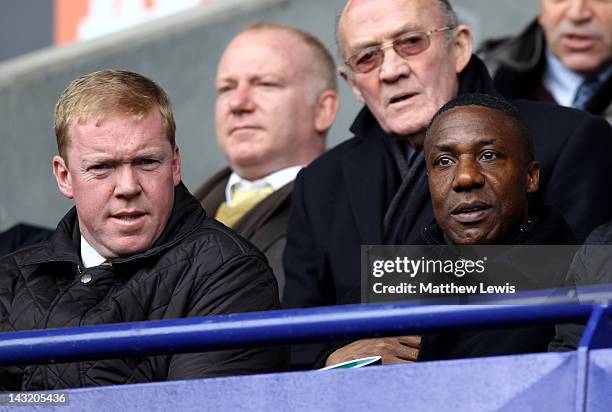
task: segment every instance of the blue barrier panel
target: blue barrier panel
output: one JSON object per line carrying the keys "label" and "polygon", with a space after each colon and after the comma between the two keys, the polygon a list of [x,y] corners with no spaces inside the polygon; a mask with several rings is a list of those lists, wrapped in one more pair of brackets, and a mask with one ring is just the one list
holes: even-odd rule
{"label": "blue barrier panel", "polygon": [[389,367],[370,367],[358,370],[320,371],[81,389],[69,390],[71,410],[167,410],[171,408],[185,410],[311,410],[315,409],[336,410],[408,409],[423,410],[522,410],[526,409],[567,410],[601,410],[611,404],[612,360],[610,349],[591,349],[610,346],[610,309],[602,306],[566,304],[509,306],[423,306],[386,305],[359,305],[196,318],[9,333],[0,334],[0,364],[40,363],[48,360],[59,361],[214,349],[256,344],[270,344],[368,336],[395,335],[401,333],[426,333],[431,331],[525,325],[583,320],[592,313],[580,350],[573,352],[525,355],[424,363]]}
{"label": "blue barrier panel", "polygon": [[400,304],[385,304],[381,305],[351,305],[343,306],[180,319],[90,326],[5,333],[0,334],[0,365],[30,364],[87,359],[95,359],[169,353],[192,352],[255,345],[316,341],[377,336],[390,336],[409,333],[418,334],[445,330],[519,326],[585,320],[592,311],[592,305],[564,304],[508,306],[432,306]]}
{"label": "blue barrier panel", "polygon": [[575,352],[482,358],[380,367],[376,366],[353,370],[313,371],[134,385],[68,390],[69,408],[58,406],[57,411],[75,410],[184,411],[277,411],[354,411],[395,410],[428,411],[493,411],[542,410],[573,411],[576,364]]}
{"label": "blue barrier panel", "polygon": [[612,349],[598,349],[589,351],[589,359],[587,383],[586,404],[586,411],[608,411],[612,409]]}
{"label": "blue barrier panel", "polygon": [[606,306],[596,305],[590,317],[580,341],[579,345],[581,348],[598,349],[611,347],[612,339],[612,306]]}

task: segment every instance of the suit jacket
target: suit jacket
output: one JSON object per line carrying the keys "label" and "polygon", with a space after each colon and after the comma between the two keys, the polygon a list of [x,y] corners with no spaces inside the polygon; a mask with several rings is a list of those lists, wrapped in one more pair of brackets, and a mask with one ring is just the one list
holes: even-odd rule
{"label": "suit jacket", "polygon": [[[382,220],[401,182],[390,152],[384,142],[385,134],[365,106],[350,129],[356,136],[329,151],[300,172],[295,182],[284,260],[286,279],[283,306],[288,307],[304,307],[356,303],[360,302],[360,245],[386,243]],[[580,242],[584,240],[594,227],[612,218],[612,181],[608,176],[607,158],[612,151],[612,128],[602,119],[583,112],[540,102],[514,101],[534,137],[535,155],[541,166],[540,190],[532,200],[536,203],[553,205],[559,208]],[[412,244],[424,227],[432,222],[433,217],[427,184],[419,189],[426,192],[421,204],[405,211],[411,220],[399,238],[392,240],[399,244]],[[485,66],[477,57],[473,56],[468,66],[460,76],[460,93],[477,92],[496,93]]]}
{"label": "suit jacket", "polygon": [[[277,280],[281,297],[285,282],[285,277],[282,262],[282,254],[285,246],[287,225],[291,203],[291,195],[293,188],[293,182],[290,182],[267,197],[250,210],[237,222],[233,228],[236,232],[247,239],[261,251],[267,258]],[[225,200],[225,189],[232,169],[226,167],[215,174],[197,190],[194,196],[198,199],[209,216],[214,217],[219,207]]]}

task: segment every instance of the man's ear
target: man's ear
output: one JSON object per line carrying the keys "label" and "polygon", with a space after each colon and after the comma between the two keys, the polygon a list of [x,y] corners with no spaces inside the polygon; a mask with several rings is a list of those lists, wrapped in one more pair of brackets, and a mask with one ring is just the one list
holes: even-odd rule
{"label": "man's ear", "polygon": [[321,134],[326,132],[331,126],[334,120],[338,110],[339,104],[337,93],[333,90],[328,89],[319,94],[317,98],[315,111],[315,130]]}
{"label": "man's ear", "polygon": [[528,165],[527,176],[527,193],[536,193],[539,187],[540,171],[540,167],[538,161],[533,161]]}
{"label": "man's ear", "polygon": [[65,161],[62,157],[57,155],[53,157],[52,167],[54,176],[55,176],[59,191],[68,199],[72,199],[73,197],[72,179],[71,174]]}
{"label": "man's ear", "polygon": [[338,73],[347,83],[353,92],[355,96],[360,103],[365,103],[365,100],[359,89],[357,87],[354,80],[353,75],[349,68],[341,65],[338,69]]}
{"label": "man's ear", "polygon": [[177,145],[175,145],[173,152],[172,163],[173,183],[175,187],[180,183],[181,179],[181,159],[179,149]]}
{"label": "man's ear", "polygon": [[457,74],[461,73],[465,69],[471,58],[473,50],[473,41],[470,29],[464,25],[459,25],[455,30],[453,42],[453,46],[455,55],[455,70]]}

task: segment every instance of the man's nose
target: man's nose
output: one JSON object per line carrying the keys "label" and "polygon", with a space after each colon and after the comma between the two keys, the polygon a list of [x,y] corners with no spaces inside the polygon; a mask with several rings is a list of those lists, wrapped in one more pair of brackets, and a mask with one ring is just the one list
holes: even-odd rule
{"label": "man's nose", "polygon": [[455,169],[455,173],[453,181],[453,190],[457,192],[470,190],[482,187],[485,183],[485,179],[477,162],[470,160],[463,160],[458,163]]}
{"label": "man's nose", "polygon": [[566,14],[569,19],[576,22],[584,21],[590,19],[592,15],[590,1],[592,0],[569,0],[568,8]]}
{"label": "man's nose", "polygon": [[232,94],[229,100],[229,108],[233,113],[248,112],[252,111],[254,108],[254,103],[252,97],[252,87],[248,84],[243,82],[238,84],[238,85]]}
{"label": "man's nose", "polygon": [[142,190],[138,174],[131,165],[122,165],[116,169],[115,193],[117,197],[132,198],[140,194],[141,190]]}
{"label": "man's nose", "polygon": [[392,83],[403,77],[410,75],[411,69],[407,60],[398,55],[391,45],[384,49],[383,60],[379,70],[379,76],[380,80],[386,83]]}

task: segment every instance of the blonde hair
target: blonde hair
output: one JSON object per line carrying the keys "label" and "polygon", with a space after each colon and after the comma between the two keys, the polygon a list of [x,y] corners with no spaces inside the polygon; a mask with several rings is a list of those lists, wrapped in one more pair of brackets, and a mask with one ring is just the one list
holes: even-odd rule
{"label": "blonde hair", "polygon": [[69,84],[60,97],[55,107],[54,118],[54,127],[59,154],[67,161],[66,152],[71,139],[69,132],[70,125],[73,120],[84,122],[91,118],[101,119],[111,114],[131,115],[137,120],[143,119],[155,106],[159,108],[162,118],[163,132],[174,149],[175,143],[175,134],[176,128],[170,100],[165,91],[153,81],[139,74],[122,70],[103,70],[87,74],[76,79]]}

